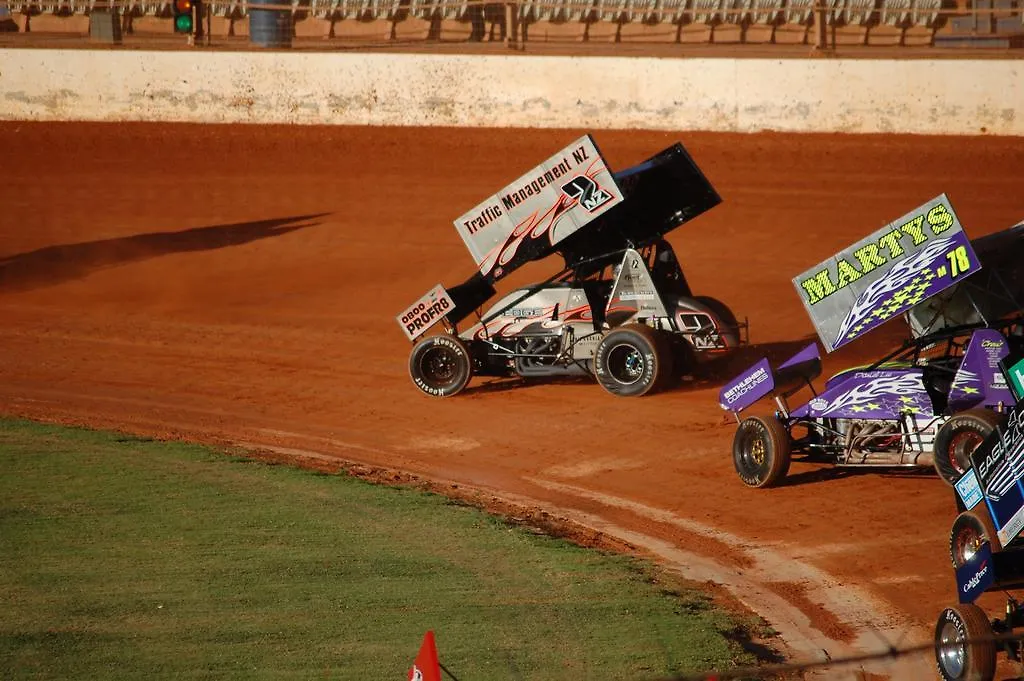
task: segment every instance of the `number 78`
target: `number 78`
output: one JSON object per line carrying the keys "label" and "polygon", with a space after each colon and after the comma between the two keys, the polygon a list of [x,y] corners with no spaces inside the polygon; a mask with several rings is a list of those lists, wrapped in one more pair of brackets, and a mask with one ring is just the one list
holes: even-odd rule
{"label": "number 78", "polygon": [[967,251],[965,246],[961,245],[946,254],[947,259],[949,260],[951,273],[951,278],[955,278],[971,269],[971,265]]}

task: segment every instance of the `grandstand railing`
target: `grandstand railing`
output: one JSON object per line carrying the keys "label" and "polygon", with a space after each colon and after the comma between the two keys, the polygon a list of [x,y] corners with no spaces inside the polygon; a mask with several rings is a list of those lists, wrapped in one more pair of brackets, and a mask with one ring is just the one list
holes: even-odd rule
{"label": "grandstand railing", "polygon": [[[788,28],[804,30],[807,43],[815,33],[818,47],[835,46],[836,30],[862,31],[866,44],[869,31],[887,30],[905,33],[917,29],[937,35],[943,27],[950,36],[984,37],[1008,41],[1007,47],[1024,46],[1024,0],[960,0],[972,6],[952,6],[953,0],[517,0],[511,3],[480,0],[293,0],[270,5],[260,4],[258,9],[290,12],[295,23],[315,21],[332,25],[325,35],[335,36],[334,24],[379,22],[394,23],[415,20],[433,23],[455,22],[500,24],[502,40],[515,45],[529,39],[526,27],[557,25],[581,28],[579,39],[587,39],[583,27],[602,24],[629,27],[673,26],[681,30],[710,29],[706,41],[715,42],[715,28],[739,28],[739,41],[743,43],[751,26],[772,29],[766,42],[775,42],[774,30]],[[170,33],[171,0],[0,0],[0,16],[24,17],[28,28],[31,18],[42,16],[86,16],[98,10],[116,8],[122,16],[165,19]],[[205,5],[210,17],[244,22],[249,12],[248,0],[210,0]],[[430,37],[444,39],[443,32],[434,31]],[[669,32],[668,42],[679,42],[678,31],[673,40]]]}

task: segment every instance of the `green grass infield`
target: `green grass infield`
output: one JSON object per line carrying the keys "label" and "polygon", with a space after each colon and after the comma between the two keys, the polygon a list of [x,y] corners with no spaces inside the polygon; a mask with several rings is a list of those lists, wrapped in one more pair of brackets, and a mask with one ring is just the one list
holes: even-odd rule
{"label": "green grass infield", "polygon": [[716,609],[707,595],[676,584],[644,561],[576,546],[514,525],[479,510],[418,489],[375,485],[350,477],[264,463],[189,444],[145,440],[120,434],[0,419],[0,678],[14,679],[404,679],[427,628],[435,631],[441,663],[460,681],[614,679],[650,679],[757,662],[739,643],[756,623]]}

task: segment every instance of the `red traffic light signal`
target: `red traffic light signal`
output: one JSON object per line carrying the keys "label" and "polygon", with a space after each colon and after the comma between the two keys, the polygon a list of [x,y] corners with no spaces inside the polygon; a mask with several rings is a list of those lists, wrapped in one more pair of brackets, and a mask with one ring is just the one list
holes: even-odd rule
{"label": "red traffic light signal", "polygon": [[193,7],[192,0],[174,0],[173,6],[174,14],[174,31],[178,33],[192,33],[194,28]]}

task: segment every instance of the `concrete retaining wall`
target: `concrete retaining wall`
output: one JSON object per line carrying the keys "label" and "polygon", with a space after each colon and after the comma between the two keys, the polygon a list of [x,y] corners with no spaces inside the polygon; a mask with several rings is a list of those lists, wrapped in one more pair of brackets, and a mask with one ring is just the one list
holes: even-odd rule
{"label": "concrete retaining wall", "polygon": [[1024,135],[1024,60],[666,59],[648,58],[302,53],[0,49],[0,120],[129,120],[260,123],[549,127],[733,131],[750,132],[765,130],[812,132]]}

